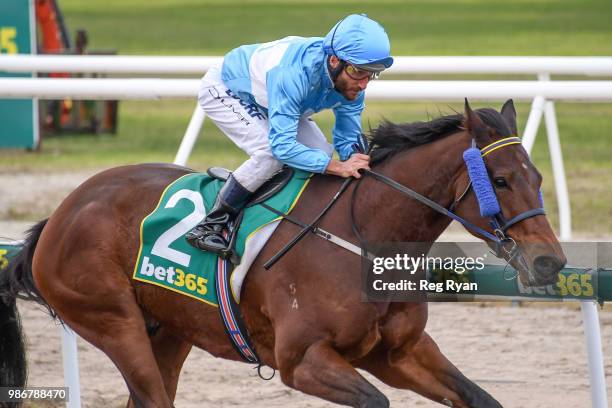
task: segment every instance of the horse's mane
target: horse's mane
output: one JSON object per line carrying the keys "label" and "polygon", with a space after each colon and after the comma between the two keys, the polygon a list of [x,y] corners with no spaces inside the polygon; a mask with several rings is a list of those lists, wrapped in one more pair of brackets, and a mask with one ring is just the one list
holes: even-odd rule
{"label": "horse's mane", "polygon": [[[375,129],[370,132],[370,143],[374,145],[371,155],[372,164],[378,163],[399,152],[443,138],[460,130],[464,117],[461,113],[439,117],[427,122],[419,122],[396,124],[386,120]],[[511,136],[510,128],[499,112],[490,108],[483,108],[475,111],[483,122],[488,126],[496,130],[500,136],[505,137]]]}

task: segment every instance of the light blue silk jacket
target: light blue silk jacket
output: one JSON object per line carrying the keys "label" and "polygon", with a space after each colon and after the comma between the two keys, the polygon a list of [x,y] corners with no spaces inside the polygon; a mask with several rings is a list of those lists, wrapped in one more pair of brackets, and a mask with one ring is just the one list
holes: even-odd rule
{"label": "light blue silk jacket", "polygon": [[325,152],[305,146],[297,141],[298,120],[325,109],[332,109],[335,116],[335,125],[333,129],[333,144],[341,160],[345,160],[353,153],[360,142],[361,126],[361,114],[364,108],[364,91],[353,101],[348,100],[335,90],[327,68],[326,55],[323,49],[324,38],[288,37],[274,42],[241,46],[229,52],[224,58],[221,75],[223,82],[235,94],[245,101],[256,104],[267,113],[269,124],[269,139],[272,152],[277,160],[292,167],[311,172],[324,173],[330,159]]}

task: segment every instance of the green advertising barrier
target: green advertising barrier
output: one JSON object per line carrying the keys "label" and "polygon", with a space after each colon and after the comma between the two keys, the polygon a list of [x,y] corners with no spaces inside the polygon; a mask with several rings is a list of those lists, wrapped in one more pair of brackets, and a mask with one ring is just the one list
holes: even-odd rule
{"label": "green advertising barrier", "polygon": [[[34,5],[32,0],[0,0],[0,54],[31,54],[36,52],[36,43],[34,11]],[[0,148],[26,148],[33,149],[37,147],[39,138],[38,133],[38,106],[36,100],[28,99],[0,99]],[[31,77],[31,74],[23,74],[0,72],[0,77]]]}
{"label": "green advertising barrier", "polygon": [[559,274],[559,279],[557,284],[539,287],[526,287],[516,278],[514,269],[499,265],[487,265],[481,270],[472,270],[462,274],[458,274],[454,272],[437,270],[432,272],[429,278],[430,283],[438,284],[437,288],[432,287],[428,291],[437,295],[441,298],[456,294],[455,288],[462,286],[466,288],[475,282],[474,291],[461,291],[461,296],[456,300],[463,300],[467,297],[473,296],[477,300],[483,300],[506,297],[517,299],[534,300],[596,300],[600,302],[612,300],[612,270],[604,269],[564,268]]}

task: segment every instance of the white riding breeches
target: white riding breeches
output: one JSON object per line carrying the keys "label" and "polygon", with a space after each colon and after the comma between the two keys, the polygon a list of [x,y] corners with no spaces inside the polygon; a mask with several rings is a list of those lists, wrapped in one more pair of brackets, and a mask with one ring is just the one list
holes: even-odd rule
{"label": "white riding breeches", "polygon": [[[220,75],[220,66],[212,66],[202,80],[198,98],[199,105],[213,122],[240,148],[251,157],[233,172],[234,178],[249,191],[253,192],[282,168],[282,163],[275,159],[270,148],[268,135],[269,131],[269,125],[266,115],[254,104],[250,104],[242,100],[235,95],[224,85]],[[299,120],[297,134],[297,140],[306,146],[322,150],[331,157],[334,149],[327,141],[324,135],[312,119],[304,117]]]}

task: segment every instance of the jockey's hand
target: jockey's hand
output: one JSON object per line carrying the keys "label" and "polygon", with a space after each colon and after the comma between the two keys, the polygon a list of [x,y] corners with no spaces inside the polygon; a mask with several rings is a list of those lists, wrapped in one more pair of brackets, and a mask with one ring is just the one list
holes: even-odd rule
{"label": "jockey's hand", "polygon": [[360,169],[370,169],[369,164],[370,157],[367,155],[359,153],[354,153],[347,161],[340,161],[333,159],[330,161],[324,174],[329,174],[344,177],[350,177],[361,178]]}

